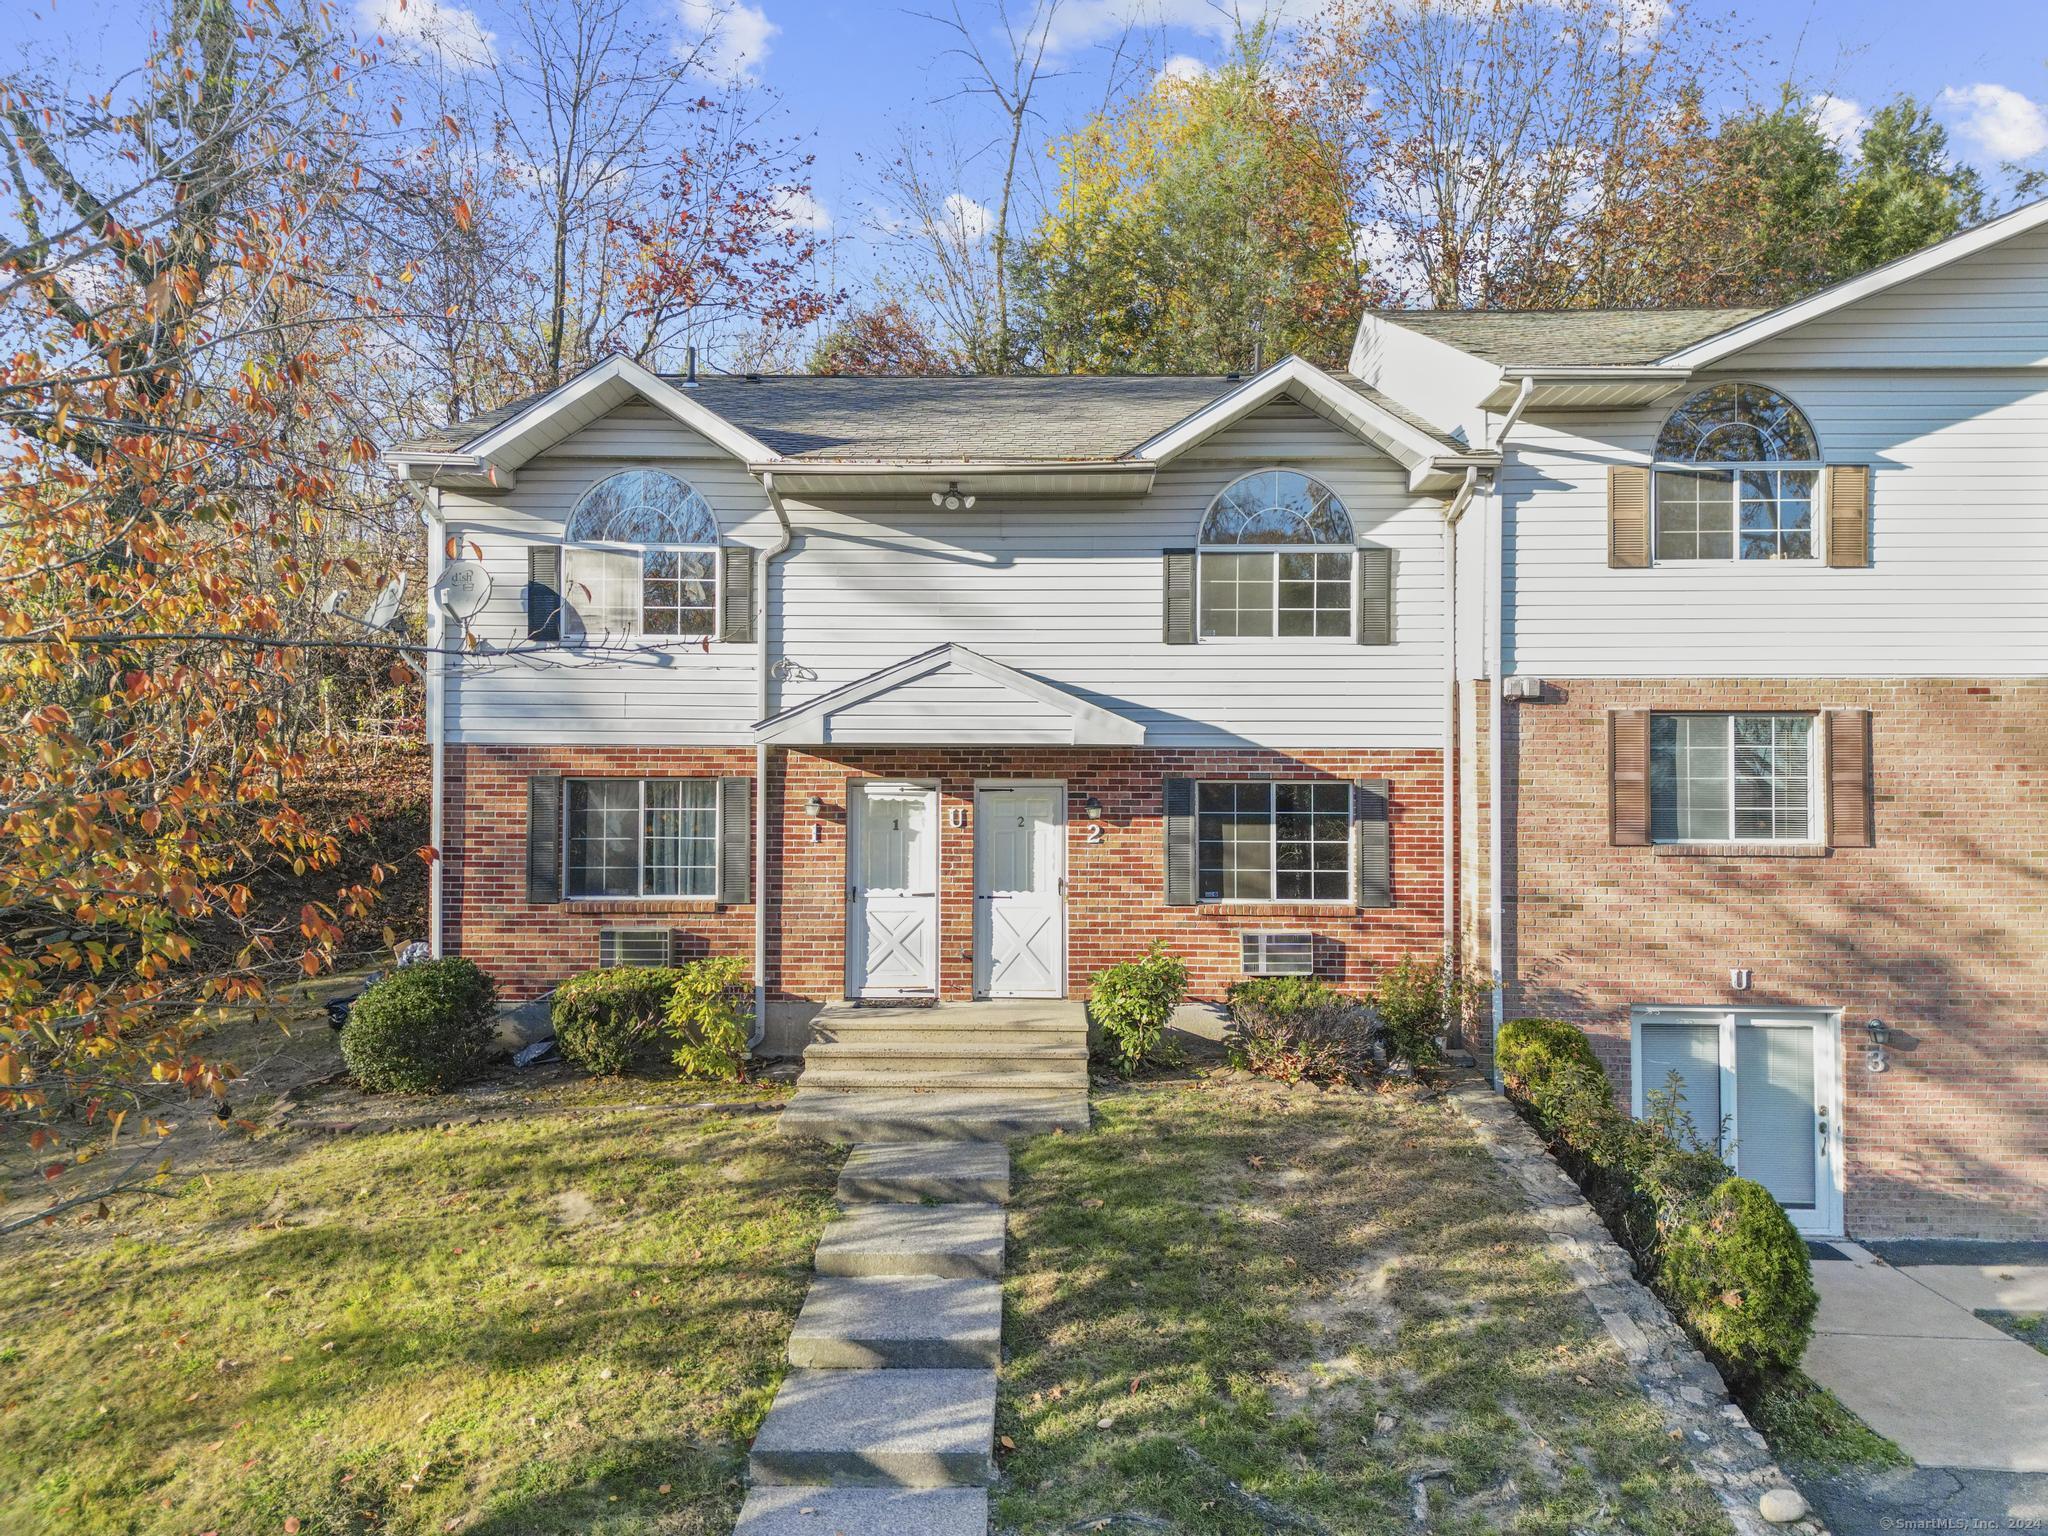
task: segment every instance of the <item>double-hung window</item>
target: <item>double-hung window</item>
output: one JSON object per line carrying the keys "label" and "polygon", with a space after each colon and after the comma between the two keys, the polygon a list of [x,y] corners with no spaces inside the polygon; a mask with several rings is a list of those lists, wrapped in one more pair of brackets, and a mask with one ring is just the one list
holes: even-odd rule
{"label": "double-hung window", "polygon": [[1225,489],[1208,510],[1201,531],[1199,558],[1199,608],[1201,637],[1344,637],[1353,633],[1354,537],[1351,519],[1338,497],[1318,481],[1292,470],[1266,470],[1244,477]]}
{"label": "double-hung window", "polygon": [[658,470],[636,469],[612,475],[590,488],[578,502],[566,524],[562,576],[564,637],[569,639],[702,637],[716,634],[719,531],[715,516],[702,495],[684,481]]}
{"label": "double-hung window", "polygon": [[1197,786],[1197,881],[1201,902],[1345,902],[1351,897],[1351,786],[1341,782],[1219,782]]}
{"label": "double-hung window", "polygon": [[710,897],[715,894],[718,842],[717,781],[712,779],[573,779],[566,782],[564,799],[567,893],[572,898]]}
{"label": "double-hung window", "polygon": [[1658,440],[1655,471],[1656,561],[1807,560],[1816,557],[1816,493],[1821,467],[1817,441],[1803,414],[1785,397],[1760,385],[1730,382],[1714,385],[1691,396],[1668,418]]}
{"label": "double-hung window", "polygon": [[1801,714],[1654,714],[1650,721],[1650,801],[1653,842],[1810,842],[1817,836],[1815,717]]}

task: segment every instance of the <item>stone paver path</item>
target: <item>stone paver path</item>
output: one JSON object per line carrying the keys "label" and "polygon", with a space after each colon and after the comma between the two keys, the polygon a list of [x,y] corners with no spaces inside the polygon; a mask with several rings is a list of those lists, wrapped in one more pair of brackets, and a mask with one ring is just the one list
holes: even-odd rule
{"label": "stone paver path", "polygon": [[855,1145],[841,1174],[838,1193],[846,1214],[830,1225],[816,1252],[817,1275],[789,1342],[790,1371],[751,1448],[751,1483],[734,1536],[986,1536],[1001,1322],[1001,1273],[1010,1158],[1003,1143],[931,1140]]}

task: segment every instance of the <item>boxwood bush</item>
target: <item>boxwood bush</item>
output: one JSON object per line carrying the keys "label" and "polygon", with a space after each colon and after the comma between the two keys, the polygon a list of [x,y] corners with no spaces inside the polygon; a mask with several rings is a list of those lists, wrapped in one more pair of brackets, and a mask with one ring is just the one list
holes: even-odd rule
{"label": "boxwood bush", "polygon": [[492,981],[474,962],[464,957],[450,957],[407,966],[376,982],[355,1001],[339,1041],[344,1062],[355,1081],[372,1092],[441,1093],[478,1075],[495,1041],[496,995]]}
{"label": "boxwood bush", "polygon": [[1647,1095],[1649,1112],[1639,1121],[1623,1113],[1589,1043],[1580,1031],[1558,1020],[1518,1019],[1502,1026],[1496,1056],[1508,1095],[1537,1128],[1688,1333],[1740,1389],[1754,1388],[1797,1365],[1810,1338],[1817,1302],[1806,1245],[1774,1198],[1760,1184],[1734,1176],[1713,1146],[1718,1128],[1694,1128],[1675,1087],[1658,1088]]}
{"label": "boxwood bush", "polygon": [[551,1016],[558,1046],[568,1061],[597,1076],[618,1076],[648,1059],[669,1039],[667,1010],[681,973],[672,967],[618,967],[587,971],[564,982],[554,993]]}
{"label": "boxwood bush", "polygon": [[1088,1010],[1091,1023],[1101,1031],[1111,1065],[1127,1077],[1158,1053],[1166,1025],[1186,995],[1189,980],[1186,964],[1155,940],[1144,959],[1106,967],[1092,978]]}

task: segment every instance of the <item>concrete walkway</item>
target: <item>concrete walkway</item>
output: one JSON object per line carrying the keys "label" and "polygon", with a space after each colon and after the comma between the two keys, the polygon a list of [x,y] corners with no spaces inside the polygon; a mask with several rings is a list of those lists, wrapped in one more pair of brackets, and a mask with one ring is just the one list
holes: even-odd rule
{"label": "concrete walkway", "polygon": [[1812,1267],[1822,1303],[1804,1368],[1874,1429],[1896,1442],[1920,1467],[2017,1474],[2048,1474],[2048,1356],[1974,1316],[1976,1309],[2048,1313],[2048,1264],[1890,1264],[1854,1243],[1833,1242],[1845,1259],[1818,1261]]}
{"label": "concrete walkway", "polygon": [[989,1483],[994,1479],[995,1368],[1000,1358],[1001,1288],[1010,1159],[1003,1143],[924,1140],[855,1145],[842,1171],[837,1194],[845,1214],[829,1225],[815,1252],[816,1278],[790,1338],[790,1370],[753,1443],[750,1488],[734,1536],[987,1536]]}

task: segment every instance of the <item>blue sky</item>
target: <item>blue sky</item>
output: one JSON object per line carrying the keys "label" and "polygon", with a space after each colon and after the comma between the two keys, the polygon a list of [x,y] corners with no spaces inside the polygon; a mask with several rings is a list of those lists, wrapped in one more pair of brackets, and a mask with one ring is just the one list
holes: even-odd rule
{"label": "blue sky", "polygon": [[[1988,172],[2002,158],[2048,163],[2048,7],[2036,0],[1810,0],[1807,4],[1736,0],[1736,27],[1763,40],[1748,69],[1763,94],[1789,72],[1835,99],[1828,112],[1841,123],[1906,91],[1929,103],[1954,131],[1957,149]],[[959,68],[939,56],[949,41],[946,31],[912,12],[945,9],[951,0],[911,0],[911,9],[863,0],[646,0],[652,14],[688,27],[719,11],[727,63],[782,97],[785,130],[814,134],[816,197],[834,232],[857,241],[873,184],[871,162],[888,153],[905,121],[951,123],[970,148],[992,131],[983,108],[948,97]],[[1062,77],[1045,88],[1045,124],[1053,130],[1080,117],[1103,97],[1109,44],[1135,8],[1152,58],[1215,60],[1228,25],[1212,0],[1064,0],[1057,29]],[[16,0],[0,8],[0,55],[10,71],[31,53],[98,78],[139,51],[135,0]],[[500,32],[494,0],[408,0],[402,26],[463,34]],[[361,20],[395,8],[398,0],[335,0]],[[1314,14],[1312,0],[1278,0],[1299,17]],[[962,0],[973,17],[978,0]]]}

